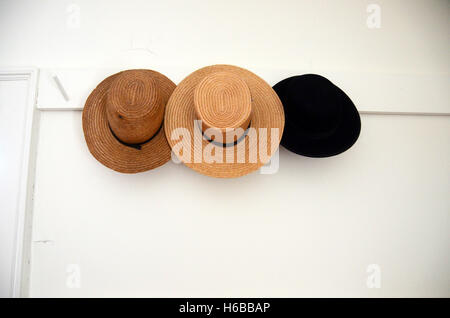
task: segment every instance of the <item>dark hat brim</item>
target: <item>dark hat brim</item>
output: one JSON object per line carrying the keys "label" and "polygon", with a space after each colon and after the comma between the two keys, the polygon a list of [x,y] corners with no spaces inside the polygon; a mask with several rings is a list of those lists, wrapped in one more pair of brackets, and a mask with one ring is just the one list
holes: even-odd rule
{"label": "dark hat brim", "polygon": [[[281,142],[281,145],[290,151],[303,156],[319,158],[320,157],[328,157],[337,155],[347,150],[354,145],[360,135],[361,125],[360,115],[356,107],[349,97],[340,88],[329,82],[330,85],[333,85],[336,91],[336,96],[339,100],[342,106],[342,113],[339,125],[331,134],[323,137],[318,137],[312,134],[307,134],[298,130],[293,122],[296,118],[290,115],[289,109],[285,108],[285,117],[286,123]],[[292,78],[287,78],[276,84],[273,89],[277,92],[284,106],[286,102],[286,93],[287,85]]]}

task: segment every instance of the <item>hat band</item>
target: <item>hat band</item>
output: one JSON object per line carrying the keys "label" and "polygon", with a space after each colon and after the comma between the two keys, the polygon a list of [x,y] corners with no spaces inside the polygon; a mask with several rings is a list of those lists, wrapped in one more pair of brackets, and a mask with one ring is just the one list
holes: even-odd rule
{"label": "hat band", "polygon": [[123,145],[129,147],[139,150],[141,150],[143,145],[147,143],[152,140],[155,136],[157,136],[163,126],[163,121],[160,126],[153,136],[143,142],[135,144],[128,143],[124,142],[117,137],[113,131],[108,122],[108,126],[112,134],[117,141]]}
{"label": "hat band", "polygon": [[216,141],[212,139],[202,130],[201,121],[202,120],[199,120],[195,122],[197,122],[197,126],[200,130],[204,139],[213,144],[217,146],[224,147],[232,147],[236,145],[246,137],[251,126],[251,120],[249,123],[246,129],[241,136],[234,141],[233,142],[223,143]]}

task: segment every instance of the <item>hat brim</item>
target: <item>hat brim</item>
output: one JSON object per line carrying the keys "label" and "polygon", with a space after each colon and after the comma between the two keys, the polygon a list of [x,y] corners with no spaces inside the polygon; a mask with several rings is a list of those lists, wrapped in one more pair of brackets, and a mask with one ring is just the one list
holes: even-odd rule
{"label": "hat brim", "polygon": [[[317,158],[334,156],[346,151],[354,145],[360,135],[361,127],[361,122],[359,112],[354,104],[344,91],[330,82],[335,87],[337,96],[340,100],[342,107],[342,117],[339,126],[332,134],[322,138],[318,138],[315,136],[309,136],[296,130],[294,125],[286,125],[284,134],[281,141],[281,145],[290,151],[300,155]],[[287,86],[289,79],[288,78],[276,84],[273,88],[283,101],[283,91]],[[290,121],[288,112],[286,115],[286,121]]]}
{"label": "hat brim", "polygon": [[[245,69],[229,65],[213,65],[197,70],[180,82],[170,98],[166,108],[165,121],[165,130],[168,141],[172,149],[177,143],[182,143],[182,149],[190,149],[190,159],[183,161],[184,157],[175,153],[186,166],[204,175],[221,178],[231,178],[243,176],[258,169],[268,161],[278,148],[284,128],[284,111],[280,99],[270,85],[253,73]],[[194,92],[196,87],[204,77],[212,73],[223,71],[234,73],[244,80],[248,86],[252,97],[252,111],[250,127],[255,129],[258,143],[260,139],[259,128],[267,128],[267,154],[268,160],[262,160],[254,144],[250,145],[249,136],[245,136],[239,143],[245,142],[245,158],[242,162],[238,162],[237,155],[239,144],[233,146],[223,147],[213,144],[204,138],[198,125],[193,124],[196,119],[194,103]],[[203,160],[203,149],[208,146],[213,147],[215,151],[222,151],[222,162],[216,162],[208,163]],[[172,140],[172,132],[179,128],[186,129],[190,134],[190,139],[184,138]],[[271,128],[277,128],[279,134],[276,144],[271,148]],[[201,162],[195,161],[194,151],[200,152]],[[249,154],[257,152],[256,160],[250,159]],[[202,149],[195,149],[195,145],[202,145]],[[195,128],[199,131],[194,132]]]}
{"label": "hat brim", "polygon": [[[111,84],[114,80],[121,72],[108,77],[99,84],[88,97],[83,110],[82,121],[85,139],[89,150],[96,159],[105,166],[119,172],[126,173],[136,173],[154,169],[164,164],[170,160],[170,147],[165,136],[163,127],[148,141],[142,144],[140,149],[133,148],[122,143],[114,136],[109,126],[106,115],[106,99],[108,90]],[[165,76],[157,72],[150,70],[146,70],[157,82],[160,92],[162,100],[165,106],[176,86],[172,81]]]}

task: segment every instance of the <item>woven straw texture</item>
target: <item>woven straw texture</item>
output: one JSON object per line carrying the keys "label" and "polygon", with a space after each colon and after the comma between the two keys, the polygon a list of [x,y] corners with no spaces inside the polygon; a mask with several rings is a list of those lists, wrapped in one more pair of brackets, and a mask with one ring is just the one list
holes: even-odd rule
{"label": "woven straw texture", "polygon": [[[122,173],[137,173],[157,168],[170,160],[170,148],[165,137],[163,123],[163,117],[168,99],[176,86],[172,81],[165,76],[157,72],[149,70],[128,70],[110,76],[101,82],[88,97],[83,112],[82,120],[85,139],[90,152],[98,161],[107,167]],[[126,143],[136,143],[143,142],[138,149],[123,144],[117,138]]]}
{"label": "woven straw texture", "polygon": [[[228,65],[213,65],[197,70],[185,78],[177,87],[167,103],[164,124],[167,139],[175,154],[188,167],[204,175],[221,178],[231,178],[243,176],[258,169],[266,163],[278,148],[284,128],[284,112],[282,104],[274,90],[263,80],[248,70],[239,67]],[[256,142],[250,142],[248,134],[233,146],[223,147],[207,140],[202,134],[201,128],[193,122],[198,119],[202,120],[203,129],[213,127],[220,130],[227,127],[234,128],[243,128],[250,127],[256,129]],[[205,162],[203,154],[206,146],[208,153],[221,154],[222,162]],[[190,134],[189,138],[180,137],[176,134],[171,134],[179,128],[186,129]],[[271,128],[278,128],[278,137],[272,148],[271,146]],[[267,139],[260,139],[259,128],[267,128]],[[239,162],[238,157],[239,147],[245,147],[245,157]],[[181,144],[182,149],[190,149],[190,158],[181,152],[176,151]],[[259,151],[263,151],[268,155],[261,158]],[[264,140],[263,149],[259,147],[260,140]],[[256,161],[254,156],[250,160],[250,154],[256,154]],[[203,147],[194,147],[200,143]],[[200,162],[195,158],[201,158]],[[269,159],[260,160],[265,157]]]}

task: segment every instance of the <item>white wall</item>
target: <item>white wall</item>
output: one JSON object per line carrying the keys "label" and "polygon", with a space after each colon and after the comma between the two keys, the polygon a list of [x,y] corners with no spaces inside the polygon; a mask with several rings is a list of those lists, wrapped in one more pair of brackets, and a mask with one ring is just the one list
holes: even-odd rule
{"label": "white wall", "polygon": [[[81,113],[77,111],[44,111],[41,118],[36,174],[30,295],[35,296],[431,296],[449,296],[450,275],[449,234],[450,116],[416,116],[362,115],[362,135],[355,146],[341,156],[327,159],[308,159],[281,150],[279,172],[273,175],[254,174],[235,180],[215,180],[196,174],[183,166],[170,163],[157,170],[133,176],[118,174],[101,166],[89,154],[81,131]],[[364,81],[360,72],[449,78],[450,12],[448,0],[377,1],[381,9],[381,29],[369,29],[366,24],[368,4],[376,1],[182,1],[7,1],[0,1],[0,66],[36,66],[42,68],[115,68],[190,69],[216,63],[229,63],[253,69],[270,69],[281,74],[294,70],[323,73],[329,71],[354,73],[359,88]],[[381,289],[366,288],[368,264],[378,264],[381,269]],[[367,95],[392,106],[395,94],[367,84]],[[76,8],[80,9],[80,25],[74,28],[73,19]],[[424,95],[420,89],[409,90],[412,100]],[[396,110],[411,111],[409,103],[398,103]],[[435,101],[423,106],[431,111],[436,109]],[[78,289],[75,280],[79,276],[81,284]],[[440,112],[446,101],[441,99]]]}
{"label": "white wall", "polygon": [[[293,0],[232,0],[228,1],[204,0],[168,0],[164,1],[130,0],[117,1],[103,0],[1,0],[0,5],[0,36],[2,43],[0,54],[0,65],[36,65],[40,67],[64,67],[152,66],[165,65],[196,68],[214,63],[226,63],[245,66],[249,68],[270,66],[280,70],[296,68],[303,69],[375,71],[394,73],[448,73],[450,62],[448,54],[449,5],[447,0],[344,0],[340,1],[326,0],[317,1]],[[366,10],[369,3],[379,4],[381,9],[381,29],[368,29],[366,22],[369,15]],[[79,28],[75,27],[73,15],[76,11],[72,4],[79,5]]]}
{"label": "white wall", "polygon": [[[450,260],[449,244],[450,134],[450,117],[430,116],[397,116],[363,115],[361,137],[353,148],[339,156],[326,159],[305,158],[281,149],[279,172],[272,175],[253,174],[237,179],[224,180],[205,177],[183,166],[170,162],[159,169],[136,175],[123,175],[103,167],[90,154],[84,141],[81,124],[81,112],[63,111],[44,111],[42,115],[36,180],[31,296],[171,296],[176,297],[249,296],[449,296]],[[381,289],[368,289],[366,268],[369,264],[378,264],[381,268]],[[78,275],[70,264],[78,264],[81,288],[67,288],[67,281]]]}

